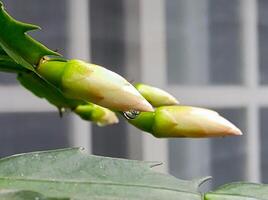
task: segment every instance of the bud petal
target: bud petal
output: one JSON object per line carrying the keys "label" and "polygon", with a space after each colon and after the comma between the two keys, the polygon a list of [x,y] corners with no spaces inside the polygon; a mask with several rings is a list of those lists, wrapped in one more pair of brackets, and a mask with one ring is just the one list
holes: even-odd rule
{"label": "bud petal", "polygon": [[119,121],[115,113],[108,109],[94,104],[89,104],[85,105],[81,105],[77,106],[74,112],[79,115],[82,119],[91,121],[95,123],[100,126],[104,126],[114,124],[119,122]]}
{"label": "bud petal", "polygon": [[214,111],[206,109],[194,107],[186,106],[168,106],[166,107],[161,107],[156,110],[154,129],[154,133],[156,137],[214,137],[234,135],[242,135],[242,133],[237,127]]}
{"label": "bud petal", "polygon": [[135,87],[141,94],[152,106],[157,107],[162,106],[175,105],[179,104],[178,100],[170,94],[167,92],[163,90],[156,87],[151,86],[140,83],[136,84],[135,83]]}
{"label": "bud petal", "polygon": [[168,137],[187,137],[196,138],[215,137],[237,135],[242,135],[242,133],[237,127],[214,111],[206,109],[194,107],[186,106],[161,106],[163,107],[156,108],[154,112],[142,112],[134,119],[127,120],[135,126],[140,129],[148,132],[153,134],[154,136],[167,138]]}
{"label": "bud petal", "polygon": [[127,81],[121,76],[109,70],[97,65],[91,64],[78,60],[71,60],[67,62],[53,61],[48,61],[40,63],[37,69],[38,73],[46,79],[60,88],[65,96],[69,98],[78,99],[94,103],[113,110],[120,111],[136,110],[141,111],[153,111],[154,109],[138,91]]}

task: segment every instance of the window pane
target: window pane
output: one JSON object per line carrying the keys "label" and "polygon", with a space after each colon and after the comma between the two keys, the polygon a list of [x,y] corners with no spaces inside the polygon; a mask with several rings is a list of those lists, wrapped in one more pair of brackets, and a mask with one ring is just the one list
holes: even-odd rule
{"label": "window pane", "polygon": [[[124,73],[125,57],[124,50],[124,25],[125,21],[124,14],[124,0],[112,0],[108,1],[90,0],[90,15],[91,45],[91,62],[96,63],[116,72],[123,75]],[[92,137],[93,151],[94,154],[107,156],[120,157],[127,157],[127,143],[126,124],[121,120],[119,124],[102,128],[95,126],[92,127],[93,133]]]}
{"label": "window pane", "polygon": [[15,74],[11,74],[3,72],[0,72],[0,84],[2,85],[6,85],[17,84],[17,80],[16,79],[17,75]]}
{"label": "window pane", "polygon": [[210,158],[209,154],[210,150],[210,139],[189,139],[179,138],[177,139],[169,139],[169,169],[171,174],[179,178],[186,179],[193,179],[198,177],[202,177],[210,175]]}
{"label": "window pane", "polygon": [[214,178],[212,182],[214,186],[218,186],[229,182],[236,181],[241,181],[245,180],[246,152],[246,110],[241,108],[242,109],[216,109],[220,114],[229,120],[241,129],[245,136],[239,137],[233,137],[219,138],[211,140],[211,174]]}
{"label": "window pane", "polygon": [[[67,42],[66,25],[67,20],[66,7],[67,5],[65,0],[56,0],[58,1],[50,0],[43,1],[29,0],[23,0],[25,1],[15,0],[11,1],[7,0],[2,0],[5,6],[7,11],[15,18],[21,21],[33,24],[40,26],[42,30],[38,30],[30,33],[34,38],[40,41],[50,48],[50,49],[59,51],[63,56],[66,52],[66,40]],[[4,73],[0,73],[0,84],[16,84],[16,75],[11,75]]]}
{"label": "window pane", "polygon": [[210,82],[217,84],[242,84],[242,71],[240,58],[240,54],[239,23],[239,5],[240,5],[238,0],[229,1],[223,0],[210,0],[209,12],[210,30],[210,71],[211,69],[210,78]]}
{"label": "window pane", "polygon": [[122,119],[119,124],[114,125],[105,127],[99,127],[95,125],[94,124],[92,128],[93,132],[92,136],[93,144],[93,154],[95,155],[99,155],[113,157],[127,158],[128,157],[127,144],[127,140],[126,127],[125,129],[126,124],[125,124]]}
{"label": "window pane", "polygon": [[261,166],[262,178],[262,182],[267,183],[268,183],[268,128],[267,124],[268,118],[268,108],[262,108],[260,111],[260,122],[261,140]]}
{"label": "window pane", "polygon": [[51,149],[67,147],[69,146],[68,137],[67,124],[68,120],[64,118],[59,118],[58,113],[55,112],[51,113],[0,113],[0,125],[1,129],[0,134],[0,157],[2,157],[13,154],[18,153],[48,149]]}
{"label": "window pane", "polygon": [[167,45],[168,83],[175,84],[206,84],[208,81],[208,68],[209,60],[208,53],[208,13],[207,0],[201,0],[197,1],[193,0],[170,0],[166,1]]}
{"label": "window pane", "polygon": [[[198,139],[173,139],[169,141],[169,151],[170,169],[170,173],[179,178],[190,179],[197,178],[195,177],[214,176],[211,184],[213,187],[232,181],[245,180],[245,174],[244,170],[246,156],[245,137],[226,137],[224,138]],[[223,109],[216,109],[220,114],[238,126],[245,134],[245,109],[240,108],[234,109],[225,108]]]}
{"label": "window pane", "polygon": [[189,85],[204,84],[242,84],[242,78],[240,58],[239,31],[239,5],[238,0],[231,1],[219,0],[202,0],[198,1],[192,0],[171,0],[166,2],[167,28],[167,47],[168,83],[173,84],[185,84]]}
{"label": "window pane", "polygon": [[268,50],[268,11],[267,13],[268,7],[268,1],[264,0],[259,0],[258,8],[258,12],[259,16],[258,17],[259,21],[258,25],[259,37],[259,48],[260,68],[260,83],[263,84],[268,84],[268,70],[267,66],[268,64],[268,58],[267,54]]}

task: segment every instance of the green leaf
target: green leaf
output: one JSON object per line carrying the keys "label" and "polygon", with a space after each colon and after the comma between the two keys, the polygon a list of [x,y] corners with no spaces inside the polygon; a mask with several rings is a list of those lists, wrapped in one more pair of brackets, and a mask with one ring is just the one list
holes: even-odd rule
{"label": "green leaf", "polygon": [[49,102],[59,108],[67,108],[74,109],[76,106],[85,104],[85,102],[80,100],[76,100],[67,98],[62,94],[60,90],[33,72],[28,72],[30,73],[19,73],[18,77],[17,78],[21,84],[35,95],[40,98],[44,98]]}
{"label": "green leaf", "polygon": [[37,192],[49,198],[61,198],[63,197],[78,200],[113,200],[117,199],[134,200],[201,200],[201,195],[198,191],[198,186],[207,179],[191,181],[179,180],[174,177],[156,172],[150,168],[157,163],[93,156],[86,155],[81,149],[65,149],[58,150],[23,154],[9,157],[0,160],[0,189],[23,190]]}
{"label": "green leaf", "polygon": [[8,55],[6,53],[0,45],[0,55]]}
{"label": "green leaf", "polygon": [[[36,73],[29,70],[16,63],[8,56],[3,54],[0,54],[0,71],[5,72],[17,73],[18,75],[17,79],[18,79],[21,84],[35,95],[40,98],[44,98],[49,102],[59,108],[63,108],[61,107],[67,108],[74,109],[76,106],[85,104],[85,102],[77,100],[70,99],[65,97],[58,88],[48,82],[36,74]],[[0,51],[1,53],[1,49],[0,47]]]}
{"label": "green leaf", "polygon": [[67,98],[62,94],[60,90],[53,85],[48,82],[37,74],[23,67],[12,60],[8,55],[4,55],[4,51],[0,48],[0,53],[3,52],[0,56],[0,71],[3,72],[7,72],[16,73],[18,74],[17,78],[20,83],[27,89],[33,93],[35,95],[40,98],[44,98],[49,102],[59,108],[63,108],[61,107],[67,108],[74,109],[76,106],[85,104],[85,102],[80,100],[75,100]]}
{"label": "green leaf", "polygon": [[73,111],[83,119],[89,121],[96,123],[100,126],[102,126],[117,123],[118,120],[115,114],[111,111],[107,109],[85,101],[66,98],[59,89],[44,79],[34,72],[31,71],[14,62],[9,56],[0,54],[0,71],[16,73],[18,74],[17,78],[21,84],[23,86],[30,91],[35,95],[40,98],[44,98],[50,103],[57,107],[59,110],[61,116],[62,114],[62,108],[68,108]]}
{"label": "green leaf", "polygon": [[59,54],[49,49],[40,43],[35,40],[26,33],[29,31],[39,29],[39,27],[37,26],[20,22],[14,19],[5,11],[2,3],[0,1],[0,45],[9,56],[13,59],[19,64],[28,69],[34,71],[34,66],[38,65],[39,62],[42,57],[48,55],[59,55]]}
{"label": "green leaf", "polygon": [[[2,54],[0,54],[0,71],[4,72],[17,73],[21,72],[25,72],[30,71],[20,65],[14,62],[9,56]],[[0,50],[1,52],[1,48]]]}
{"label": "green leaf", "polygon": [[205,195],[205,200],[268,200],[268,185],[262,184],[250,183],[239,182],[235,183],[232,183],[224,185],[220,187],[214,191],[210,192]]}
{"label": "green leaf", "polygon": [[3,200],[71,200],[68,198],[48,198],[41,194],[36,192],[30,191],[26,191],[20,190],[22,191],[14,190],[0,190],[0,199]]}

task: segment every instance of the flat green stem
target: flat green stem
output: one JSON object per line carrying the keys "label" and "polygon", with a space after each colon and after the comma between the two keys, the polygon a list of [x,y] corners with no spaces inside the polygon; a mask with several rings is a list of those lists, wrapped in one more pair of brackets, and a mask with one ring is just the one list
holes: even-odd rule
{"label": "flat green stem", "polygon": [[0,1],[0,45],[9,56],[19,64],[28,69],[34,71],[34,67],[38,64],[42,57],[49,55],[53,55],[57,56],[59,54],[49,49],[40,43],[35,40],[26,33],[29,31],[39,29],[39,27],[37,26],[20,22],[12,18],[5,10],[2,3]]}

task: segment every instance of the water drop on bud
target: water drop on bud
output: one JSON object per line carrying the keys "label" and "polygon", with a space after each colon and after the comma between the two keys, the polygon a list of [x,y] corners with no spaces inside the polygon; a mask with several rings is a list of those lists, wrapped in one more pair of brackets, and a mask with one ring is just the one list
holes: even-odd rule
{"label": "water drop on bud", "polygon": [[136,118],[140,113],[139,111],[133,110],[129,110],[131,111],[127,111],[123,112],[125,118],[129,120],[132,120]]}

